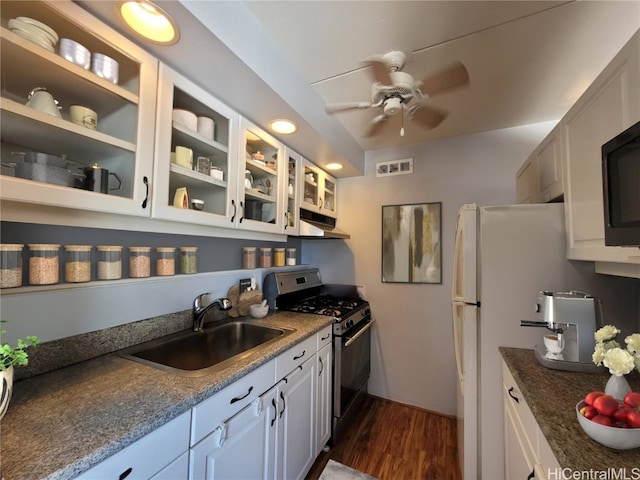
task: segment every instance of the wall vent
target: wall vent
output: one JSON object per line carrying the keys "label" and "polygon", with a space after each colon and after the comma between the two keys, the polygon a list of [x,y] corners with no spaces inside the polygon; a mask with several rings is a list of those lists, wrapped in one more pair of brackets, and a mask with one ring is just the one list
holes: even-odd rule
{"label": "wall vent", "polygon": [[409,158],[405,159],[395,160],[389,161],[376,163],[376,177],[382,177],[400,175],[409,174],[413,174],[413,158]]}

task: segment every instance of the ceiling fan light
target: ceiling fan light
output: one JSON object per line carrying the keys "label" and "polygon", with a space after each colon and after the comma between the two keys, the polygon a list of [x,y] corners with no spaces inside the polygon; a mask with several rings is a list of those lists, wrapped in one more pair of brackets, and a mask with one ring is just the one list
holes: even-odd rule
{"label": "ceiling fan light", "polygon": [[277,133],[284,134],[291,134],[297,131],[297,126],[292,122],[288,120],[284,119],[278,119],[271,121],[269,125],[272,130]]}
{"label": "ceiling fan light", "polygon": [[329,163],[324,167],[328,170],[339,170],[343,168],[343,166],[341,163],[335,162],[331,162],[333,163]]}
{"label": "ceiling fan light", "polygon": [[153,43],[164,45],[168,45],[175,44],[179,39],[179,31],[177,25],[171,16],[155,4],[146,0],[141,1],[129,1],[121,2],[118,10],[122,19],[136,34]]}

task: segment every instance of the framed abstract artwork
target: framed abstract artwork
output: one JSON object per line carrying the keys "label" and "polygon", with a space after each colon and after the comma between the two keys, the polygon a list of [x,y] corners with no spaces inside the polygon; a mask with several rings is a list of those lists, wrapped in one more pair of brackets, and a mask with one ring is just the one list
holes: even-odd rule
{"label": "framed abstract artwork", "polygon": [[382,281],[386,283],[423,283],[442,284],[441,217],[442,202],[416,204],[383,206],[382,211]]}

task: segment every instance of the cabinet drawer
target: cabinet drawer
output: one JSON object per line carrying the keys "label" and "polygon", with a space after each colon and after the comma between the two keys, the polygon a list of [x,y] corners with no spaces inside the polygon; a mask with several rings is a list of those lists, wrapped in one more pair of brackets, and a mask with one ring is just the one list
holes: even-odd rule
{"label": "cabinet drawer", "polygon": [[313,335],[285,352],[276,358],[276,380],[279,380],[283,378],[294,369],[313,356],[316,351],[317,345],[316,335]]}
{"label": "cabinet drawer", "polygon": [[328,326],[324,328],[319,332],[317,334],[317,351],[321,350],[324,346],[330,344],[332,340],[332,325],[328,325]]}
{"label": "cabinet drawer", "polygon": [[191,436],[191,447],[197,443],[214,430],[217,426],[237,413],[275,384],[275,359],[267,363],[222,390],[193,408]]}
{"label": "cabinet drawer", "polygon": [[125,477],[129,480],[148,479],[160,471],[183,453],[187,451],[189,447],[188,443],[191,411],[185,413],[142,438],[76,478],[82,480],[89,480],[113,478],[113,479],[122,478],[126,471],[131,472]]}

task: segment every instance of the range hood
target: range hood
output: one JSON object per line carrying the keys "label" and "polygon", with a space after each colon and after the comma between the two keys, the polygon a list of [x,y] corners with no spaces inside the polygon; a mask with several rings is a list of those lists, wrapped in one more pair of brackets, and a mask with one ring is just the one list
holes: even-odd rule
{"label": "range hood", "polygon": [[320,238],[335,239],[349,239],[350,235],[340,231],[335,228],[335,219],[331,217],[304,209],[300,209],[300,225],[299,238],[320,239]]}

